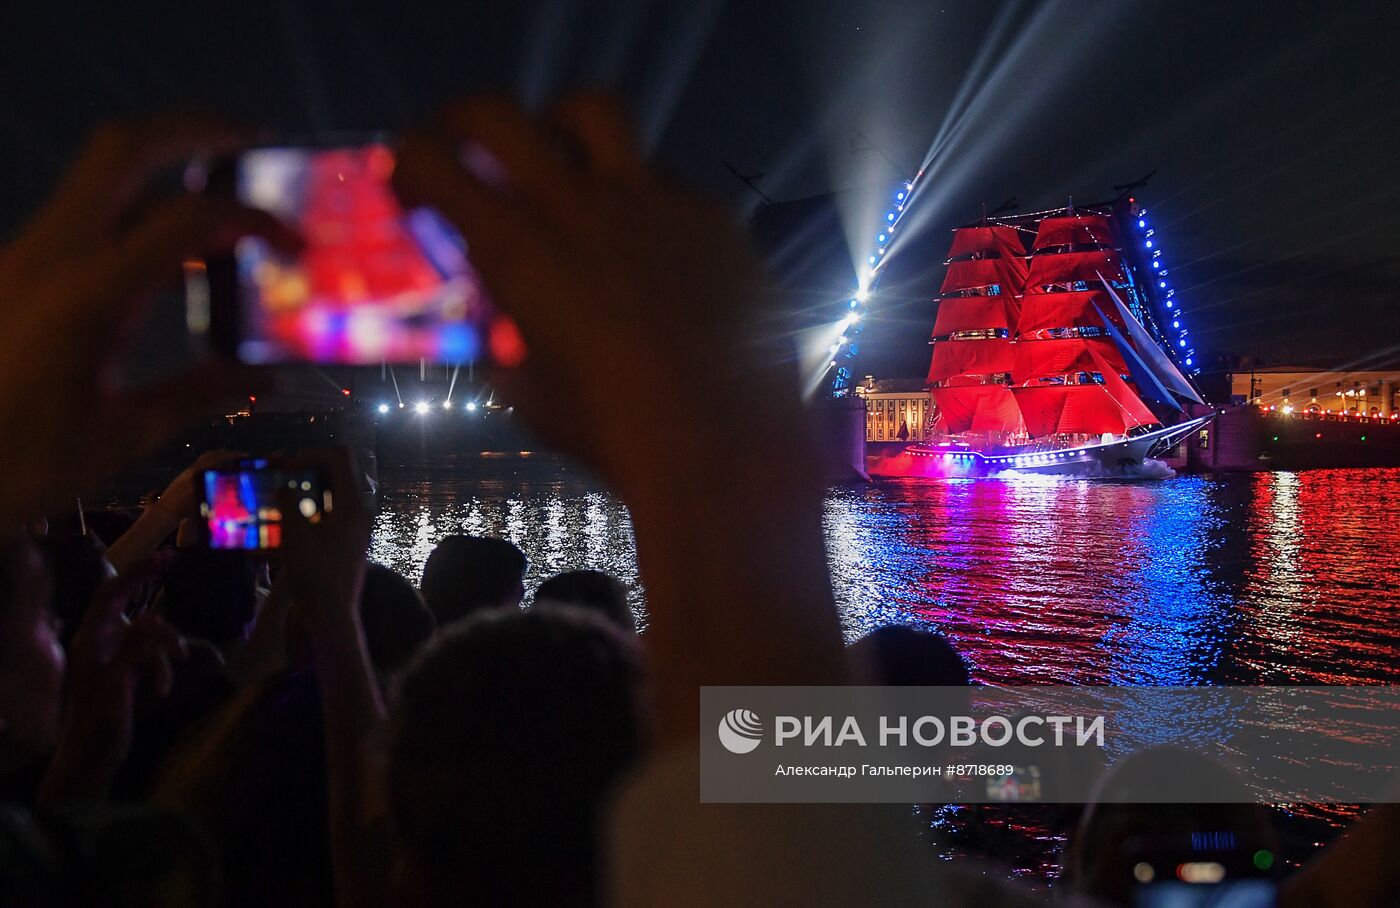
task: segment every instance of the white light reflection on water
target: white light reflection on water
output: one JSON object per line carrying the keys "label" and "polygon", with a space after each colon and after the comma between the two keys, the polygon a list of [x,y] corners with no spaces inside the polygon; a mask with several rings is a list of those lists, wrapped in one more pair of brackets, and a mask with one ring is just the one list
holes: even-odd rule
{"label": "white light reflection on water", "polygon": [[[1394,529],[1400,526],[1400,470],[1177,478],[1165,481],[1057,480],[894,480],[832,489],[824,509],[829,556],[844,631],[848,639],[896,621],[941,630],[964,652],[979,678],[1000,683],[1098,683],[1176,685],[1223,683],[1400,683],[1400,581],[1387,569]],[[519,545],[530,558],[529,589],[557,571],[589,566],[612,573],[628,585],[635,611],[644,608],[630,519],[616,497],[547,457],[474,462],[385,478],[386,500],[375,527],[372,556],[416,581],[435,541],[452,532],[499,535]]]}
{"label": "white light reflection on water", "polygon": [[546,578],[565,570],[591,568],[605,571],[624,581],[635,613],[643,617],[643,594],[639,581],[630,519],[621,503],[584,479],[570,475],[546,457],[527,460],[482,460],[459,470],[437,467],[415,469],[412,476],[387,474],[383,478],[384,499],[374,524],[370,552],[371,560],[390,566],[417,584],[428,556],[440,538],[456,533],[498,536],[518,545],[528,556],[527,597]]}
{"label": "white light reflection on water", "polygon": [[[1180,477],[1165,481],[1057,480],[1022,476],[999,480],[893,480],[833,489],[826,498],[825,525],[834,588],[848,640],[884,624],[903,623],[940,630],[964,653],[978,678],[992,682],[1182,685],[1222,683],[1400,683],[1400,581],[1393,572],[1393,540],[1400,525],[1400,470]],[[605,570],[624,581],[639,615],[643,605],[630,518],[619,499],[547,458],[483,461],[384,476],[385,500],[373,532],[372,557],[417,580],[434,542],[452,532],[502,535],[521,547],[530,558],[528,590],[556,571],[584,566]],[[942,813],[934,825],[1021,838],[1020,846],[999,841],[996,853],[1016,859],[1018,872],[1053,878],[1061,839],[1038,818],[963,807]],[[1289,808],[1303,841],[1319,841],[1352,815],[1345,807]]]}

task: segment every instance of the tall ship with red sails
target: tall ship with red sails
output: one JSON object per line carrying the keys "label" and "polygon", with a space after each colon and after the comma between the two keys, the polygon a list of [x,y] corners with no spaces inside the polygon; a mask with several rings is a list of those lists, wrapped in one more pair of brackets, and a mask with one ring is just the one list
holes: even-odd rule
{"label": "tall ship with red sails", "polygon": [[1215,413],[1187,418],[1189,409],[1205,402],[1189,377],[1191,357],[1182,338],[1174,350],[1166,326],[1178,320],[1145,215],[1130,196],[1106,203],[983,220],[954,230],[933,331],[931,362],[927,380],[934,402],[925,441],[905,449],[915,458],[934,459],[940,473],[984,475],[1007,471],[1065,473],[1118,473],[1137,469],[1210,420]]}

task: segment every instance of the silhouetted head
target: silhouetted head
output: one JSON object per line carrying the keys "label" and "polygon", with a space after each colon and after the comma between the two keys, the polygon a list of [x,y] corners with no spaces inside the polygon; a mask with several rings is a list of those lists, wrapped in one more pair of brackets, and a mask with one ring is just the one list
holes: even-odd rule
{"label": "silhouetted head", "polygon": [[607,573],[595,570],[583,569],[560,573],[548,579],[538,588],[533,601],[533,606],[570,605],[597,612],[628,632],[636,632],[635,619],[628,602],[626,589],[620,581]]}
{"label": "silhouetted head", "polygon": [[968,686],[971,682],[968,667],[956,649],[940,634],[898,625],[891,625],[874,630],[849,646],[850,657],[858,677],[869,684],[896,686]]}
{"label": "silhouetted head", "polygon": [[[1112,904],[1130,905],[1135,884],[1134,869],[1145,853],[1188,849],[1194,835],[1214,841],[1229,841],[1246,854],[1262,849],[1277,852],[1278,846],[1267,809],[1255,802],[1242,780],[1227,767],[1199,753],[1172,745],[1146,748],[1114,764],[1101,781],[1068,845],[1065,880],[1072,890]],[[1192,803],[1150,803],[1174,798]]]}
{"label": "silhouetted head", "polygon": [[159,604],[163,616],[182,634],[222,646],[242,640],[256,610],[257,594],[256,586],[257,564],[253,553],[241,551],[189,548],[178,549],[164,580],[163,591]]}
{"label": "silhouetted head", "polygon": [[52,610],[61,623],[61,639],[66,648],[76,633],[99,586],[115,575],[115,571],[107,560],[105,547],[94,537],[76,534],[64,534],[38,537],[35,541],[52,576],[53,588]]}
{"label": "silhouetted head", "polygon": [[66,661],[49,606],[51,582],[47,568],[33,545],[26,541],[0,546],[0,772],[21,767],[47,754],[56,742]]}
{"label": "silhouetted head", "polygon": [[495,538],[455,535],[442,539],[427,559],[420,588],[424,599],[439,625],[444,626],[483,610],[518,606],[524,598],[524,577],[528,562],[522,551],[508,541]]}
{"label": "silhouetted head", "polygon": [[367,568],[361,596],[360,614],[371,661],[382,684],[403,669],[433,633],[435,621],[419,593],[410,582],[394,571],[382,565],[372,564]]}
{"label": "silhouetted head", "polygon": [[466,893],[479,905],[579,905],[597,901],[600,812],[611,787],[638,752],[642,735],[637,696],[641,673],[635,640],[599,616],[573,607],[488,612],[440,632],[401,678],[391,717],[389,784],[391,807],[402,847],[401,884],[430,904],[458,905]]}

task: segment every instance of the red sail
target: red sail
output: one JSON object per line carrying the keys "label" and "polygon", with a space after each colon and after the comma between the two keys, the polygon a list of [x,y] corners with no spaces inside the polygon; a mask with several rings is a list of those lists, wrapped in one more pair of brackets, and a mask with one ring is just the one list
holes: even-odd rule
{"label": "red sail", "polygon": [[1045,218],[1040,222],[1033,248],[1037,250],[1049,247],[1083,244],[1113,245],[1112,235],[1106,217],[1096,214],[1080,214],[1066,216]]}
{"label": "red sail", "polygon": [[1013,380],[1019,384],[1079,372],[1128,371],[1121,353],[1109,338],[1068,338],[1020,341],[1014,345]]}
{"label": "red sail", "polygon": [[999,253],[1003,258],[1024,257],[1025,253],[1024,244],[1016,228],[1001,226],[982,226],[976,227],[960,228],[954,231],[954,238],[952,246],[948,254],[949,258],[955,259],[977,254]]}
{"label": "red sail", "polygon": [[[1159,422],[1158,418],[1146,405],[1131,386],[1121,378],[1120,371],[1115,368],[1112,362],[1100,356],[1096,349],[1093,354],[1100,362],[1099,372],[1103,375],[1106,390],[1122,410],[1129,425],[1145,425]],[[1115,353],[1119,352],[1114,348]]]}
{"label": "red sail", "polygon": [[957,375],[985,375],[1012,371],[1013,361],[1012,346],[1006,338],[971,340],[949,340],[935,342],[932,359],[927,381],[931,383],[944,381]]}
{"label": "red sail", "polygon": [[949,264],[941,290],[941,294],[1000,285],[1003,293],[1020,293],[1025,275],[1024,266],[1018,267],[1020,260],[996,258],[954,261]]}
{"label": "red sail", "polygon": [[1104,327],[1103,311],[1116,314],[1111,300],[1103,290],[1092,290],[1051,293],[1032,293],[1023,297],[1016,333],[1023,335],[1038,331],[1057,328]]}
{"label": "red sail", "polygon": [[1056,434],[1058,430],[1059,418],[1069,391],[1067,386],[1051,385],[1046,387],[1017,388],[1013,391],[1014,399],[1021,413],[1027,433],[1033,437],[1040,437]]}
{"label": "red sail", "polygon": [[932,391],[937,408],[940,428],[949,435],[967,432],[1015,432],[1020,426],[1020,413],[1010,389],[1006,385],[991,384],[936,388]]}
{"label": "red sail", "polygon": [[1032,258],[1025,287],[1030,291],[1052,284],[1067,283],[1078,281],[1097,282],[1101,280],[1125,281],[1124,273],[1117,253],[1110,250],[1037,255]]}
{"label": "red sail", "polygon": [[1149,412],[1147,420],[1139,419],[1127,412],[1106,385],[1084,384],[1013,388],[1014,398],[1021,411],[1028,434],[1034,437],[1062,434],[1122,434],[1130,427],[1156,421]]}
{"label": "red sail", "polygon": [[1015,315],[1013,297],[1004,295],[989,296],[949,297],[939,301],[936,321],[933,331],[933,337],[944,337],[955,332],[990,329],[1009,329],[1013,323]]}

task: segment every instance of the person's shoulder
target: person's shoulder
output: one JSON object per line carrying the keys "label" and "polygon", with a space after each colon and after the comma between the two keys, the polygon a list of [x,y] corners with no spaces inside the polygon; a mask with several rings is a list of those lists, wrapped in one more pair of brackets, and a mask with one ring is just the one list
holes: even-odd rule
{"label": "person's shoulder", "polygon": [[1044,905],[1046,899],[1011,882],[970,868],[965,871],[938,860],[919,839],[909,811],[891,805],[746,805],[700,804],[699,760],[694,748],[678,748],[652,758],[621,787],[610,815],[609,904],[620,906],[801,905],[937,905],[950,907]]}

